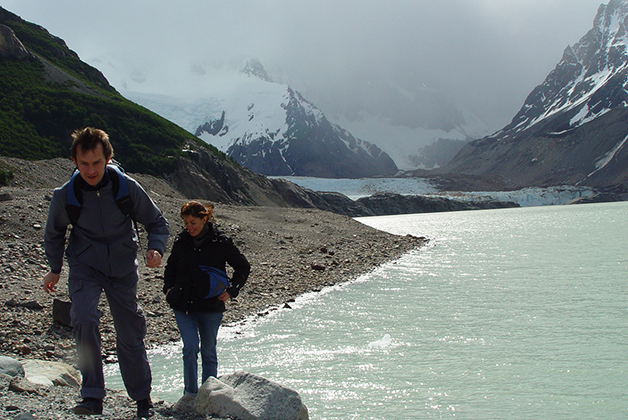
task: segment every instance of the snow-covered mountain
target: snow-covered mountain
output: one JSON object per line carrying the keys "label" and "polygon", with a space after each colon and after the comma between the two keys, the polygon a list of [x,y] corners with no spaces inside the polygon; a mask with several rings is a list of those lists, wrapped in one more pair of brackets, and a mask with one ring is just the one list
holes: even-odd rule
{"label": "snow-covered mountain", "polygon": [[560,62],[541,84],[534,89],[510,124],[495,134],[466,145],[448,166],[438,171],[443,173],[500,175],[506,182],[515,187],[555,185],[561,184],[603,186],[628,183],[628,0],[610,0],[607,5],[601,5],[595,18],[593,28],[574,45],[567,47]]}
{"label": "snow-covered mountain", "polygon": [[286,84],[274,83],[257,60],[249,60],[240,72],[216,71],[203,75],[207,80],[194,99],[134,92],[130,90],[120,92],[125,96],[183,127],[255,172],[266,175],[314,176],[336,178],[353,178],[395,174],[398,170],[393,160],[388,155],[375,145],[357,138],[337,124],[332,124],[319,109]]}
{"label": "snow-covered mountain", "polygon": [[595,18],[593,28],[576,44],[565,49],[562,59],[541,85],[537,86],[527,98],[524,105],[512,121],[503,131],[511,135],[522,132],[557,115],[564,114],[571,116],[566,125],[559,127],[556,134],[576,128],[603,115],[613,109],[619,107],[625,107],[628,99],[628,53],[627,48],[628,36],[627,29],[628,3],[622,0],[612,0],[606,5],[601,5]]}

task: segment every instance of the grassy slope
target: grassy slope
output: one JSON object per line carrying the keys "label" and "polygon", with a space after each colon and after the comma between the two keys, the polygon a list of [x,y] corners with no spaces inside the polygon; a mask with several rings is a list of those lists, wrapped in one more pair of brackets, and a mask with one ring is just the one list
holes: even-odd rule
{"label": "grassy slope", "polygon": [[[159,176],[170,171],[184,144],[192,142],[199,144],[199,140],[183,129],[119,95],[98,70],[86,64],[58,38],[53,36],[41,27],[25,21],[0,7],[0,23],[10,27],[27,49],[37,57],[22,59],[0,56],[0,155],[25,159],[45,159],[55,157],[69,157],[70,133],[76,129],[91,125],[107,131],[115,148],[116,158],[128,171],[145,173]],[[224,158],[221,153],[214,149],[214,153]]]}

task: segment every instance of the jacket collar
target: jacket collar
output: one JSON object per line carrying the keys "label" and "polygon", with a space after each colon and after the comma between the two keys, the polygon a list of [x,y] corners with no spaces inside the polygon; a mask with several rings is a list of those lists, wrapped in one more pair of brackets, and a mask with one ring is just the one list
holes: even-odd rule
{"label": "jacket collar", "polygon": [[79,183],[79,188],[85,191],[96,191],[101,189],[109,183],[110,179],[109,175],[109,171],[106,169],[101,180],[96,186],[92,186],[87,183],[83,179],[79,174],[76,179]]}
{"label": "jacket collar", "polygon": [[[208,242],[214,242],[218,239],[218,234],[214,223],[208,221],[208,231],[203,240],[201,246]],[[183,229],[183,231],[179,235],[179,239],[183,240],[192,244],[194,239],[187,230]]]}

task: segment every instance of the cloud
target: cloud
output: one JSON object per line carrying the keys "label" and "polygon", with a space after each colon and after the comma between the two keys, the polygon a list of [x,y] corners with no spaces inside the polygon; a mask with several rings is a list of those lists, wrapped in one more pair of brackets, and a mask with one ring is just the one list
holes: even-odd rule
{"label": "cloud", "polygon": [[375,79],[388,78],[402,84],[412,84],[445,91],[462,100],[496,125],[507,123],[522,104],[526,96],[556,65],[565,47],[576,42],[590,29],[600,2],[595,0],[386,0],[189,0],[178,2],[170,0],[56,0],[5,0],[3,7],[47,28],[50,32],[62,38],[85,60],[97,65],[99,57],[110,56],[120,60],[139,74],[168,73],[168,77],[184,77],[194,68],[240,64],[248,57],[258,57],[273,76],[300,85],[304,89],[359,90],[361,85]]}

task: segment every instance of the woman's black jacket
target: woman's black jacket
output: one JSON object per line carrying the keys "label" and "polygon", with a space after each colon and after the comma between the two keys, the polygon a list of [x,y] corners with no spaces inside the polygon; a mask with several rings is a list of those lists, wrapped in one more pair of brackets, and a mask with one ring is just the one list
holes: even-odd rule
{"label": "woman's black jacket", "polygon": [[210,222],[208,234],[200,246],[195,247],[192,237],[186,230],[180,233],[174,244],[165,268],[163,292],[168,294],[166,299],[171,307],[175,310],[186,312],[225,312],[225,304],[216,297],[207,299],[195,292],[194,281],[200,282],[198,266],[205,265],[225,270],[227,263],[234,269],[231,281],[232,286],[227,291],[231,297],[236,297],[246,281],[250,272],[250,265],[245,257],[233,243],[231,239],[217,229],[214,224]]}

